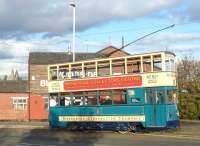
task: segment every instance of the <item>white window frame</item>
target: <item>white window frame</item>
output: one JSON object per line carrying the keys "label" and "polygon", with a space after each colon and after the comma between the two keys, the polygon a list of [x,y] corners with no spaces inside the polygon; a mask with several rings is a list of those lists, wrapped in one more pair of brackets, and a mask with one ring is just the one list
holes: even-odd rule
{"label": "white window frame", "polygon": [[[28,97],[24,97],[20,96],[18,97],[11,97],[12,101],[12,103],[14,110],[18,111],[22,111],[27,110],[28,102]],[[21,101],[23,102],[19,102],[19,100],[23,100]],[[25,101],[24,103],[23,101],[24,99]]]}

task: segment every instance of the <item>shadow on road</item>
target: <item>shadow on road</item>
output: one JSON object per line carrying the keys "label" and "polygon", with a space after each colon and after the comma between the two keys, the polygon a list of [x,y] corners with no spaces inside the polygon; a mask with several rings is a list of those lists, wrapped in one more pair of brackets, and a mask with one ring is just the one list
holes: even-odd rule
{"label": "shadow on road", "polygon": [[100,132],[92,131],[83,132],[79,131],[71,131],[56,129],[58,130],[40,129],[32,129],[34,130],[30,130],[28,134],[27,132],[26,135],[24,135],[20,142],[20,144],[35,145],[51,146],[55,145],[55,146],[59,145],[72,146],[78,145],[85,146],[93,146],[102,136],[102,134]]}

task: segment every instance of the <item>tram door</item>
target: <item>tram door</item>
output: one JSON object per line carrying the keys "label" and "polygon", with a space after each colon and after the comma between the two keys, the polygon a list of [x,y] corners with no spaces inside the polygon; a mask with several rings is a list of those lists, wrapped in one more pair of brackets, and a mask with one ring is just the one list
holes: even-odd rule
{"label": "tram door", "polygon": [[147,88],[145,93],[146,95],[146,102],[145,109],[146,119],[146,123],[148,127],[164,127],[166,123],[165,112],[165,108],[166,110],[165,105],[163,100],[162,102],[162,97],[158,97],[158,93],[161,91],[158,91],[154,88]]}

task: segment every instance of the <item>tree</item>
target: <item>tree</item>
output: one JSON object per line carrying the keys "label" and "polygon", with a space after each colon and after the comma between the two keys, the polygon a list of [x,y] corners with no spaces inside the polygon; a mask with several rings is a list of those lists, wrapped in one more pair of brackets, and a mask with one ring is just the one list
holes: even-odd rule
{"label": "tree", "polygon": [[[188,119],[198,119],[200,120],[200,79],[200,62],[199,60],[195,60],[193,57],[185,56],[184,58],[180,60],[177,64],[178,79],[178,83],[179,91],[181,91],[181,93],[179,95],[179,103],[178,105],[180,113],[181,118]],[[188,93],[183,93],[184,89],[186,91],[188,91]]]}
{"label": "tree", "polygon": [[177,65],[178,77],[178,85],[180,90],[186,90],[190,92],[200,92],[200,61],[196,60],[192,57],[185,56],[184,58],[179,61]]}

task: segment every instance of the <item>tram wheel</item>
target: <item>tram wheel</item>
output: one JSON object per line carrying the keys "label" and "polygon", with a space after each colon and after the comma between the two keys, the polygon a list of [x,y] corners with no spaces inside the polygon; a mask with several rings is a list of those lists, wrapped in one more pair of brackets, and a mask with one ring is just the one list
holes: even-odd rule
{"label": "tram wheel", "polygon": [[135,133],[137,128],[136,126],[130,126],[129,129],[129,131]]}

